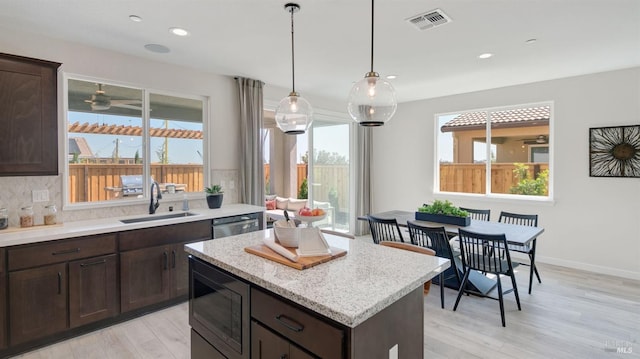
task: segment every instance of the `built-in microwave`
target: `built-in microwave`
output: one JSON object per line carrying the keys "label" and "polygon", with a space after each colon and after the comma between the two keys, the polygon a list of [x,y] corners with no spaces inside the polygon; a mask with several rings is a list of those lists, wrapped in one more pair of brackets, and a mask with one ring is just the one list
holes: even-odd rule
{"label": "built-in microwave", "polygon": [[193,330],[228,359],[248,359],[250,355],[249,330],[250,330],[249,303],[250,288],[249,284],[217,268],[194,257],[189,257],[189,274],[190,285],[189,304],[189,323]]}

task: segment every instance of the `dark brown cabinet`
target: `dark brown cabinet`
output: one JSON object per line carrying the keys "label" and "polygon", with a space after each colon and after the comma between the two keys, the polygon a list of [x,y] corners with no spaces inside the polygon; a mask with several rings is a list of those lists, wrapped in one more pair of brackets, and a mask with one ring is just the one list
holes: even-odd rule
{"label": "dark brown cabinet", "polygon": [[[272,340],[263,340],[261,344],[264,351],[270,353],[274,350],[279,352],[283,349],[282,344],[277,339],[288,338],[284,340],[293,343],[311,353],[323,358],[343,358],[345,350],[345,331],[341,328],[334,325],[314,315],[306,309],[300,308],[286,301],[266,292],[253,288],[251,288],[251,316],[254,322],[259,322],[270,330],[280,335],[273,334]],[[306,354],[301,350],[297,349],[298,355]],[[260,358],[261,356],[255,356],[252,348],[252,358]],[[252,345],[254,344],[253,337],[254,333],[252,324]],[[266,358],[275,356],[262,356]],[[302,356],[305,358],[314,356]]]}
{"label": "dark brown cabinet", "polygon": [[41,338],[61,332],[71,327],[75,327],[118,314],[117,302],[118,296],[116,279],[117,275],[116,234],[108,234],[47,242],[38,244],[10,247],[7,256],[9,299],[9,343],[13,346]]}
{"label": "dark brown cabinet", "polygon": [[116,254],[74,261],[68,263],[69,277],[69,326],[72,328],[114,316],[119,313],[119,303],[117,279],[118,258]]}
{"label": "dark brown cabinet", "polygon": [[6,348],[7,344],[7,320],[6,293],[6,259],[6,252],[4,248],[0,248],[0,349]]}
{"label": "dark brown cabinet", "polygon": [[120,233],[120,255],[121,311],[125,312],[137,309],[176,298],[187,298],[188,290],[188,258],[183,246],[191,242],[210,239],[211,235],[211,220],[201,221],[128,231]]}
{"label": "dark brown cabinet", "polygon": [[41,175],[58,175],[57,89],[57,70],[60,64],[53,62],[5,54],[0,54],[0,128],[0,176]]}
{"label": "dark brown cabinet", "polygon": [[9,287],[10,325],[10,345],[16,345],[62,331],[67,328],[67,270],[66,262],[42,267],[17,271],[9,273]]}
{"label": "dark brown cabinet", "polygon": [[308,354],[287,340],[272,332],[255,321],[252,321],[251,326],[251,337],[252,343],[251,359],[258,359],[281,358],[292,359],[312,359],[316,357]]}
{"label": "dark brown cabinet", "polygon": [[121,304],[122,312],[125,312],[168,300],[171,298],[170,285],[170,279],[168,246],[158,246],[154,247],[146,248],[120,253],[121,269]]}

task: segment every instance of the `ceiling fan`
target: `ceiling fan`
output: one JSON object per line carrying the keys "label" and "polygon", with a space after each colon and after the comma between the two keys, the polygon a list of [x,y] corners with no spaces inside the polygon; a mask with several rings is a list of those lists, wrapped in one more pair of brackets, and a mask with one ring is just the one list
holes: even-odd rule
{"label": "ceiling fan", "polygon": [[538,135],[537,137],[533,138],[527,138],[519,139],[523,141],[523,143],[528,145],[535,144],[548,144],[548,136],[546,135]]}
{"label": "ceiling fan", "polygon": [[102,111],[110,109],[112,106],[117,107],[131,109],[141,111],[142,109],[141,104],[141,100],[112,100],[111,97],[107,96],[105,92],[102,88],[103,84],[98,84],[98,90],[91,97],[91,99],[84,100],[85,102],[90,104],[92,110],[97,111]]}

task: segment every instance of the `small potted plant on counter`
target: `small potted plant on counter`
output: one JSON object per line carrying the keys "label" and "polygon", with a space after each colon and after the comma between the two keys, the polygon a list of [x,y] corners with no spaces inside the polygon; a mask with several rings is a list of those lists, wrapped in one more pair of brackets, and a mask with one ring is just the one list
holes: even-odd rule
{"label": "small potted plant on counter", "polygon": [[419,208],[415,215],[416,220],[451,224],[461,226],[468,226],[470,223],[469,213],[453,205],[450,201],[446,200],[445,201],[435,200],[431,205],[424,204]]}
{"label": "small potted plant on counter", "polygon": [[221,185],[216,184],[209,187],[205,187],[204,191],[205,190],[208,207],[211,209],[220,208],[223,200],[223,193]]}

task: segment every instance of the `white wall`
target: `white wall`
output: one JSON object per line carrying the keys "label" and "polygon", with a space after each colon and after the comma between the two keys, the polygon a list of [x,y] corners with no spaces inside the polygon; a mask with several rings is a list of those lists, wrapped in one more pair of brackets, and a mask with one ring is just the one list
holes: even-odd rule
{"label": "white wall", "polygon": [[[240,149],[238,98],[237,86],[233,77],[199,71],[183,67],[151,61],[142,58],[49,38],[40,34],[20,33],[4,28],[0,25],[0,52],[63,63],[59,72],[92,77],[155,90],[209,97],[210,103],[210,115],[208,124],[210,132],[208,158],[211,170],[211,182],[226,181],[224,204],[238,202],[238,174],[242,153]],[[0,205],[10,209],[10,225],[17,226],[17,212],[24,203],[30,202],[32,189],[48,189],[52,200],[61,208],[62,200],[63,176],[21,177],[0,177],[0,187],[8,189],[0,192]],[[101,209],[71,211],[66,209],[62,215],[65,221],[132,214],[145,212],[148,205],[142,201],[137,205],[113,207]],[[265,103],[276,103],[288,94],[290,90],[265,85]],[[59,78],[59,126],[61,133],[64,126],[62,74]],[[170,204],[181,208],[182,196],[171,202],[172,198],[165,198],[159,211],[166,211]],[[329,100],[307,97],[311,101],[330,109],[340,107]],[[191,201],[191,208],[205,207],[204,194]],[[228,188],[231,180],[237,181],[233,189]],[[64,171],[64,166],[60,165],[59,172]],[[36,212],[42,209],[35,205]],[[159,60],[164,55],[158,53]]]}
{"label": "white wall", "polygon": [[[551,137],[555,147],[554,183],[555,203],[550,204],[463,198],[453,198],[454,202],[460,205],[491,208],[495,219],[500,210],[540,214],[540,224],[546,228],[539,241],[539,256],[542,261],[636,278],[640,276],[640,179],[588,178],[588,127],[640,124],[640,68],[624,70],[400,104],[396,116],[384,127],[374,129],[373,179],[374,211],[398,208],[411,210],[433,198],[434,134],[434,114],[462,110],[552,100],[555,104],[555,123]],[[4,28],[0,33],[0,48],[2,52],[61,62],[63,71],[139,85],[154,89],[207,96],[211,99],[211,122],[212,130],[210,161],[212,168],[225,174],[236,172],[240,163],[237,91],[233,78],[150,61],[135,57],[51,39],[39,35],[19,34]],[[60,199],[63,184],[59,177],[46,176],[26,182],[50,189],[52,198]],[[265,85],[265,102],[274,104],[288,94],[288,90]],[[303,95],[316,106],[344,113],[344,104]],[[0,187],[30,189],[22,178],[0,177]],[[6,190],[0,197],[2,203],[21,203],[29,194],[12,192],[9,199]],[[113,214],[113,210],[84,211],[75,216],[101,216]],[[145,205],[130,208],[141,213]]]}
{"label": "white wall", "polygon": [[551,134],[554,148],[553,181],[554,203],[472,198],[468,196],[438,196],[451,199],[456,205],[492,209],[492,220],[497,220],[500,210],[539,214],[539,223],[546,231],[538,240],[539,261],[640,279],[640,178],[589,178],[588,145],[589,127],[596,127],[640,124],[640,68],[629,69],[516,86],[400,104],[396,116],[383,127],[374,129],[373,178],[374,212],[396,209],[414,210],[423,203],[434,200],[434,114],[480,108],[546,101],[554,101],[554,122]]}

